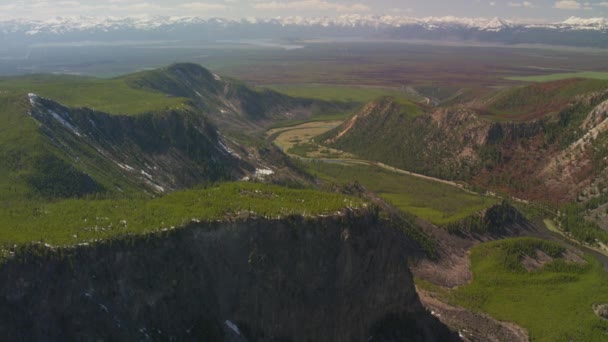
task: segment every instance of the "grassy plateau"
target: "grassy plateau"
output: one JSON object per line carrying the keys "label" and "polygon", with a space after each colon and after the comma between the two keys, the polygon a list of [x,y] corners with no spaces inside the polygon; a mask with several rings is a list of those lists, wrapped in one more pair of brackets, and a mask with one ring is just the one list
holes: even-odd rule
{"label": "grassy plateau", "polygon": [[173,108],[181,108],[186,106],[185,99],[168,97],[163,93],[131,88],[122,78],[106,79],[101,79],[84,77],[56,75],[34,75],[20,77],[0,78],[0,94],[20,94],[35,93],[40,96],[50,98],[70,107],[85,107],[104,112],[115,114],[127,114],[131,115],[149,112],[155,112]]}
{"label": "grassy plateau", "polygon": [[183,226],[193,221],[213,221],[248,215],[272,218],[294,214],[301,214],[307,216],[333,213],[345,207],[360,208],[365,204],[359,199],[332,193],[323,193],[311,190],[297,190],[257,183],[237,182],[239,183],[226,183],[206,189],[195,189],[175,192],[156,199],[144,198],[114,199],[70,199],[51,202],[43,201],[0,201],[0,245],[20,244],[35,241],[42,241],[54,245],[67,245],[129,234],[140,234]]}

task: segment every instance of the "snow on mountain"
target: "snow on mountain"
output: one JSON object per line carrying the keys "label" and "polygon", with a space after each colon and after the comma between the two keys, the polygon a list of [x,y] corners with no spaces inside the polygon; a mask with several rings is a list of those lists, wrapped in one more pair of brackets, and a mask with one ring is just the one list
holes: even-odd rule
{"label": "snow on mountain", "polygon": [[215,27],[223,27],[243,25],[260,25],[299,26],[327,28],[358,28],[377,29],[415,26],[431,31],[441,29],[461,29],[496,32],[511,28],[525,28],[532,29],[537,28],[567,30],[585,30],[608,31],[608,20],[604,18],[584,18],[572,17],[562,22],[550,24],[529,24],[506,21],[499,18],[471,18],[450,16],[417,18],[413,17],[385,15],[378,16],[370,15],[351,14],[335,17],[303,17],[299,16],[281,17],[269,19],[255,18],[248,18],[237,20],[218,18],[212,18],[157,16],[119,17],[59,17],[44,21],[19,19],[0,22],[0,34],[20,33],[32,36],[43,34],[58,35],[77,32],[110,32],[122,30],[148,31],[169,29],[182,26],[187,27],[191,25],[211,25]]}
{"label": "snow on mountain", "polygon": [[418,18],[386,15],[378,16],[352,14],[335,17],[315,17],[317,18],[295,16],[274,18],[272,19],[248,18],[240,20],[231,20],[219,18],[206,19],[194,17],[164,17],[158,16],[150,17],[146,16],[136,17],[107,17],[103,18],[89,17],[59,17],[44,21],[39,21],[22,19],[0,22],[0,32],[25,32],[30,35],[45,33],[60,34],[70,32],[96,30],[105,32],[122,29],[151,30],[177,25],[211,24],[224,25],[248,24],[252,25],[261,24],[275,24],[285,26],[291,26],[354,27],[380,28],[418,25],[430,30],[445,27],[459,27],[484,30],[499,30],[509,26],[510,24],[498,18],[489,19],[479,18],[463,18],[451,16]]}
{"label": "snow on mountain", "polygon": [[386,15],[380,16],[375,16],[352,14],[350,15],[344,15],[333,18],[323,17],[319,18],[289,17],[280,18],[276,19],[283,25],[319,26],[364,27],[382,28],[384,27],[421,26],[430,30],[438,28],[461,27],[472,29],[478,29],[482,30],[487,29],[495,30],[504,28],[511,25],[505,21],[498,18],[489,19],[481,18],[464,18],[452,16],[418,18]]}
{"label": "snow on mountain", "polygon": [[568,27],[572,29],[585,30],[599,30],[603,31],[608,29],[608,19],[599,17],[597,18],[582,18],[573,16],[562,22],[557,26]]}

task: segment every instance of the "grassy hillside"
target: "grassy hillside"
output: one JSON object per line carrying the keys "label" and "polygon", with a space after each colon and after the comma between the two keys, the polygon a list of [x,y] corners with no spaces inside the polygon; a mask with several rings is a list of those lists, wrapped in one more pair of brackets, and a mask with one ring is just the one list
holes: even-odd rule
{"label": "grassy hillside", "polygon": [[37,134],[37,126],[36,122],[24,114],[28,105],[28,99],[24,96],[18,96],[0,93],[0,198],[6,198],[25,195],[29,190],[27,183],[20,175],[25,174],[33,168],[33,162],[39,154],[43,153],[45,145],[45,140],[41,135]]}
{"label": "grassy hillside", "polygon": [[180,191],[154,199],[144,197],[125,199],[71,199],[48,202],[32,200],[25,201],[0,201],[0,245],[8,246],[36,241],[42,241],[54,245],[71,245],[76,243],[131,234],[141,234],[162,229],[170,229],[186,225],[192,221],[208,221],[244,218],[251,216],[274,217],[295,214],[310,215],[331,214],[345,207],[360,208],[366,205],[359,199],[332,193],[323,193],[311,190],[297,190],[256,183],[239,182],[241,183],[226,183],[206,189],[202,188]]}
{"label": "grassy hillside", "polygon": [[39,75],[0,79],[0,152],[3,158],[0,162],[0,193],[12,198],[23,197],[64,198],[96,194],[129,196],[134,193],[168,191],[194,185],[204,181],[215,181],[242,178],[248,172],[253,172],[255,167],[233,152],[238,149],[244,156],[256,153],[252,149],[246,153],[234,142],[224,137],[225,132],[238,131],[241,141],[250,141],[259,126],[291,118],[306,117],[317,106],[323,107],[324,103],[307,100],[298,100],[270,91],[258,92],[235,80],[225,80],[196,64],[176,64],[165,68],[142,72],[108,80],[73,76]]}
{"label": "grassy hillside", "polygon": [[[70,146],[70,152],[66,153],[58,142],[49,137],[70,136],[59,132],[56,136],[44,130],[43,125],[27,114],[31,108],[27,96],[10,94],[0,94],[0,197],[4,201],[38,198],[83,196],[102,192],[120,187],[124,193],[130,193],[136,191],[132,183],[125,179],[118,171],[104,164],[100,158],[86,158],[87,155],[93,156],[93,148],[81,142]],[[77,161],[73,160],[75,156],[74,152],[80,149],[81,160]]]}
{"label": "grassy hillside", "polygon": [[5,176],[0,183],[0,191],[8,198],[61,198],[91,196],[130,196],[134,194],[164,192],[210,181],[235,179],[243,176],[246,170],[252,171],[253,167],[230,153],[213,125],[192,110],[169,111],[143,114],[135,116],[113,115],[93,111],[89,109],[73,109],[44,98],[21,96],[7,96],[0,105],[0,129],[7,131],[0,138],[0,151],[4,157],[0,163],[0,172]]}
{"label": "grassy hillside", "polygon": [[[592,309],[592,304],[608,302],[608,276],[599,262],[591,257],[585,257],[583,264],[574,264],[561,258],[564,249],[554,243],[533,239],[512,239],[483,244],[473,249],[471,256],[474,278],[472,283],[454,291],[452,297],[455,302],[466,307],[486,312],[499,320],[512,321],[528,329],[531,339],[535,341],[598,341],[605,340],[608,323],[595,315]],[[528,272],[520,261],[525,257],[535,257],[537,249],[556,259],[538,269]]]}
{"label": "grassy hillside", "polygon": [[477,166],[475,162],[462,161],[457,159],[463,144],[464,128],[454,126],[450,126],[450,131],[442,130],[429,115],[420,115],[420,109],[414,110],[409,106],[403,106],[391,98],[386,97],[370,102],[341,126],[321,136],[317,140],[327,146],[355,154],[368,160],[379,161],[406,170],[446,179],[468,179],[473,173]]}

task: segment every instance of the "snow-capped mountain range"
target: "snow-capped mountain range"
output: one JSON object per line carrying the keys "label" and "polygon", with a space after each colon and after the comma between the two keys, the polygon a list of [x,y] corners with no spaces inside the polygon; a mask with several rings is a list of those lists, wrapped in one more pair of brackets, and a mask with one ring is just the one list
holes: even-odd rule
{"label": "snow-capped mountain range", "polygon": [[376,28],[376,29],[409,26],[420,26],[430,30],[454,27],[480,30],[485,31],[497,31],[508,28],[537,28],[608,31],[608,18],[585,18],[571,17],[564,21],[556,23],[544,24],[508,21],[498,18],[472,18],[448,16],[442,17],[428,17],[420,18],[388,15],[380,16],[352,15],[345,15],[337,17],[319,17],[315,18],[294,16],[290,17],[281,17],[268,19],[248,18],[237,20],[218,18],[207,19],[196,17],[166,17],[158,16],[120,17],[59,17],[44,21],[23,19],[0,21],[0,32],[5,34],[10,33],[24,32],[29,35],[34,35],[44,33],[61,34],[71,32],[97,30],[106,32],[114,30],[130,29],[135,30],[153,30],[177,26],[200,25],[221,25],[225,26],[244,25],[256,25],[267,24],[285,26],[353,27]]}
{"label": "snow-capped mountain range", "polygon": [[83,39],[96,39],[107,40],[118,39],[118,35],[123,39],[140,39],[144,36],[150,39],[153,34],[162,39],[196,40],[202,37],[206,39],[265,38],[289,37],[298,38],[343,36],[358,37],[378,37],[394,39],[430,39],[473,40],[512,44],[523,43],[608,47],[608,18],[585,18],[571,17],[564,21],[555,23],[537,23],[510,21],[497,18],[464,18],[451,16],[418,18],[392,15],[377,16],[359,15],[354,14],[335,17],[282,17],[269,19],[249,18],[238,20],[217,18],[140,16],[141,17],[108,17],[104,18],[90,17],[61,17],[43,21],[23,19],[0,21],[0,38],[7,42],[28,44],[37,42],[72,41]]}

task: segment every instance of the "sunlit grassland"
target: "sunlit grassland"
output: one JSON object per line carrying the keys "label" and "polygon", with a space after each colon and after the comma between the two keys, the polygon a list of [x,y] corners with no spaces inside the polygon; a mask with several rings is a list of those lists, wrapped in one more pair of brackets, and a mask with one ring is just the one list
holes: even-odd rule
{"label": "sunlit grassland", "polygon": [[293,97],[309,98],[327,101],[350,102],[363,103],[371,101],[379,97],[386,96],[394,97],[400,104],[407,105],[414,101],[421,101],[425,98],[407,91],[404,89],[384,87],[358,86],[319,84],[295,84],[291,85],[273,85],[267,87]]}
{"label": "sunlit grassland", "polygon": [[316,176],[327,181],[339,183],[358,182],[387,200],[401,210],[415,215],[436,224],[441,225],[458,221],[489,207],[496,203],[496,199],[468,193],[456,187],[408,175],[401,174],[387,170],[377,166],[360,164],[349,164],[314,162],[307,165],[310,172]]}
{"label": "sunlit grassland", "polygon": [[459,305],[487,313],[500,320],[514,322],[528,330],[532,341],[605,341],[608,337],[608,322],[597,317],[592,310],[593,303],[608,303],[608,275],[599,262],[590,256],[585,256],[587,264],[573,264],[559,258],[545,265],[540,269],[528,272],[521,266],[520,259],[525,255],[534,254],[536,249],[540,249],[551,255],[557,246],[553,243],[534,239],[521,238],[504,240],[482,244],[474,248],[471,253],[472,268],[474,279],[472,283],[452,291],[450,300]]}
{"label": "sunlit grassland", "polygon": [[293,214],[309,215],[331,214],[345,207],[359,208],[365,206],[361,200],[343,195],[307,190],[297,190],[257,183],[237,182],[239,183],[226,183],[206,189],[196,189],[175,192],[156,199],[143,198],[92,200],[94,199],[70,199],[53,202],[31,201],[0,201],[0,244],[9,245],[26,243],[34,241],[44,241],[53,245],[70,245],[80,242],[107,238],[129,234],[140,234],[183,226],[193,221],[208,221],[223,220],[244,215],[275,218]]}
{"label": "sunlit grassland", "polygon": [[353,156],[344,152],[320,146],[313,141],[314,138],[340,125],[343,121],[324,121],[320,122],[314,121],[292,127],[271,129],[267,132],[267,136],[278,135],[273,141],[276,145],[288,154],[308,158],[352,158]]}
{"label": "sunlit grassland", "polygon": [[20,94],[24,96],[31,92],[43,97],[49,98],[62,104],[73,107],[85,107],[99,111],[115,114],[125,114],[130,115],[151,112],[156,112],[172,108],[185,108],[186,100],[181,98],[169,97],[159,92],[132,88],[122,78],[108,79],[101,79],[59,75],[35,75],[19,77],[0,78],[0,94],[5,93]]}
{"label": "sunlit grassland", "polygon": [[508,77],[505,79],[517,81],[534,82],[542,82],[555,81],[574,78],[598,79],[601,80],[608,80],[608,72],[572,72],[568,73],[557,73],[544,75],[530,76],[514,76]]}

